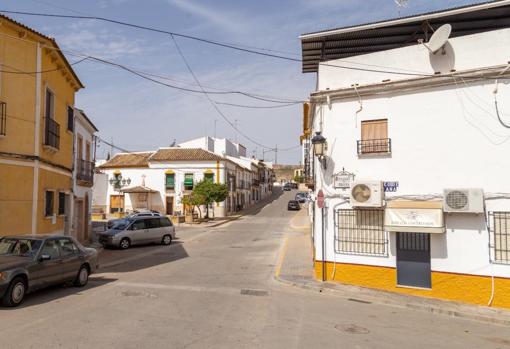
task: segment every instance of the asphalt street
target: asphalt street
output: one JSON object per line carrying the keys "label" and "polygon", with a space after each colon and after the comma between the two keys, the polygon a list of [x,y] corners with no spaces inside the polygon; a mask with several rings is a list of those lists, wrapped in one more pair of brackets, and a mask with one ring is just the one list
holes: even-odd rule
{"label": "asphalt street", "polygon": [[294,233],[291,223],[299,213],[286,211],[287,201],[294,195],[294,191],[285,193],[259,211],[215,228],[187,228],[178,230],[179,239],[170,246],[135,247],[128,251],[105,251],[101,261],[103,267],[92,277],[87,288],[56,287],[30,295],[21,307],[12,309],[0,308],[0,348],[279,348],[510,348],[510,332],[508,328],[386,305],[369,304],[281,284],[274,278],[284,237]]}

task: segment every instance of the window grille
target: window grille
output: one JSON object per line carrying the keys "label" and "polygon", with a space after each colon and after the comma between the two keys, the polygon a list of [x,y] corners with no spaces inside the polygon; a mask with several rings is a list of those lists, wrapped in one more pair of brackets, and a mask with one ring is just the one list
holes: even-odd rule
{"label": "window grille", "polygon": [[362,209],[358,210],[352,209],[342,209],[336,211],[335,248],[335,252],[342,254],[384,256],[388,256],[388,241],[387,234],[384,229],[384,211],[379,209]]}
{"label": "window grille", "polygon": [[489,223],[491,255],[491,262],[503,264],[510,264],[510,212],[489,212]]}

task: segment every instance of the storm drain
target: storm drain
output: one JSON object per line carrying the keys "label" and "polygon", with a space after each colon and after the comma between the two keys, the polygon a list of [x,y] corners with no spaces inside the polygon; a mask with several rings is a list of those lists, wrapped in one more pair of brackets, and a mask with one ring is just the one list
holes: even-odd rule
{"label": "storm drain", "polygon": [[242,294],[240,295],[257,296],[268,296],[269,294],[269,292],[265,290],[249,289],[241,289],[240,293]]}
{"label": "storm drain", "polygon": [[358,299],[353,298],[349,298],[346,300],[350,301],[364,304],[372,304],[372,302]]}

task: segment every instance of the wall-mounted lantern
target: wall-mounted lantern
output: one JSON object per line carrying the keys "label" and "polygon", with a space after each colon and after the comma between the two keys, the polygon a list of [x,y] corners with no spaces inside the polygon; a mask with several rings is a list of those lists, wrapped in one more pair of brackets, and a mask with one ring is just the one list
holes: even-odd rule
{"label": "wall-mounted lantern", "polygon": [[120,173],[118,174],[114,174],[114,178],[113,176],[109,181],[109,183],[113,186],[115,190],[119,190],[123,188],[124,187],[129,186],[131,182],[131,179],[129,178],[123,178],[121,174]]}
{"label": "wall-mounted lantern", "polygon": [[318,157],[322,164],[325,169],[326,167],[326,160],[325,156],[327,148],[327,142],[326,138],[322,135],[320,131],[318,131],[311,141],[313,146],[315,155]]}

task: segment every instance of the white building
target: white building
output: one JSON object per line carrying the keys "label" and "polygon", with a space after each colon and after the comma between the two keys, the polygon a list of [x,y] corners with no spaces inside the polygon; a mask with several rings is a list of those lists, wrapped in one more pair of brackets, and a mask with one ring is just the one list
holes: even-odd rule
{"label": "white building", "polygon": [[99,131],[96,127],[83,111],[79,109],[75,109],[74,118],[74,160],[73,183],[73,189],[74,199],[72,203],[72,207],[71,222],[66,222],[66,225],[71,223],[71,234],[81,241],[87,241],[89,238],[90,230],[92,198],[92,191],[94,176],[95,144],[95,138],[94,134]]}
{"label": "white building", "polygon": [[[317,131],[328,141],[325,156],[320,158],[310,153],[307,160],[311,163],[305,175],[313,175],[315,197],[321,190],[325,197],[324,212],[316,206],[312,211],[316,273],[319,278],[411,294],[506,307],[510,307],[510,126],[509,48],[510,44],[510,1],[499,1],[383,22],[302,35],[303,72],[317,72],[317,89],[310,97],[310,113],[305,115],[304,143],[308,144]],[[451,24],[452,32],[445,46],[433,55],[426,46],[434,30],[447,23]],[[499,104],[499,118],[494,102],[496,97]]]}

